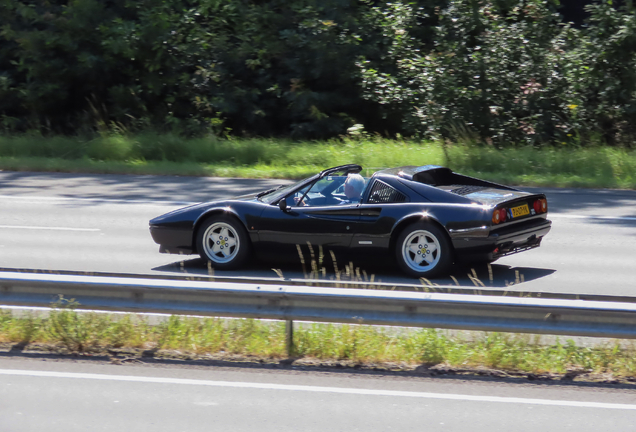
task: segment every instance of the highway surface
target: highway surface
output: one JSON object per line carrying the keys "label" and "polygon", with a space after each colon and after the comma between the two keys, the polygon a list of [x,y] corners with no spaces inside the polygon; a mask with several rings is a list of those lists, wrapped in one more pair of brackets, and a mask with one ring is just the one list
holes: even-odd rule
{"label": "highway surface", "polygon": [[[0,172],[0,267],[172,275],[181,274],[207,274],[207,269],[195,257],[160,254],[148,231],[148,219],[187,204],[262,190],[285,181],[238,179],[143,176]],[[477,276],[485,285],[496,289],[535,292],[591,293],[630,296],[636,295],[636,191],[558,189],[546,188],[549,204],[549,218],[553,220],[553,228],[540,248],[501,259],[494,264],[492,281],[486,267],[475,268]],[[417,280],[407,278],[391,267],[381,268],[374,267],[365,270],[383,282],[420,284]],[[256,263],[249,270],[215,273],[221,276],[277,277],[268,263]],[[470,268],[456,268],[453,274],[462,286],[475,287],[468,275]],[[303,278],[299,262],[282,266],[284,277]],[[455,283],[449,277],[432,281],[439,284]]]}
{"label": "highway surface", "polygon": [[[274,368],[256,365],[178,365],[167,363],[112,365],[100,358],[62,361],[54,356],[0,352],[0,432],[149,431],[155,432],[240,431],[284,432],[289,431],[469,431],[474,432],[523,431],[636,431],[636,393],[631,386],[561,382],[498,381],[486,378],[452,376],[437,378],[410,374],[304,370],[300,368]],[[266,189],[281,181],[147,176],[114,176],[69,174],[0,172],[0,267],[152,274],[159,275],[208,274],[200,259],[159,254],[148,232],[148,219],[187,204]],[[636,191],[547,189],[553,228],[541,248],[502,259],[495,264],[492,282],[486,268],[475,269],[486,286],[503,290],[636,295],[635,261],[636,253]],[[215,273],[224,276],[277,277],[268,264],[257,264],[244,271]],[[419,284],[390,268],[372,268],[376,278],[386,282]],[[474,286],[467,274],[472,269],[456,268],[453,274],[463,286]],[[286,277],[303,277],[297,262],[282,267]],[[442,284],[453,282],[449,277],[433,281]],[[506,286],[518,279],[515,287]]]}
{"label": "highway surface", "polygon": [[574,432],[633,431],[636,427],[636,393],[630,388],[615,385],[535,382],[522,381],[505,383],[485,378],[444,377],[438,378],[357,372],[324,372],[297,370],[278,370],[261,367],[179,367],[106,364],[102,361],[46,361],[0,356],[0,430],[4,432],[146,431],[163,432],[231,431],[242,432],[328,431],[332,432],[441,431],[498,432],[570,431]]}

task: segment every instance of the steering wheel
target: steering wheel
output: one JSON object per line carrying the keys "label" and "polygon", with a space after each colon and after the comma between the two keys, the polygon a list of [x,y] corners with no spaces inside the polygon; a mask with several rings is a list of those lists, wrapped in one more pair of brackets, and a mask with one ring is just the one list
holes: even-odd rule
{"label": "steering wheel", "polygon": [[331,195],[329,195],[325,200],[325,205],[337,205],[344,201],[339,198]]}

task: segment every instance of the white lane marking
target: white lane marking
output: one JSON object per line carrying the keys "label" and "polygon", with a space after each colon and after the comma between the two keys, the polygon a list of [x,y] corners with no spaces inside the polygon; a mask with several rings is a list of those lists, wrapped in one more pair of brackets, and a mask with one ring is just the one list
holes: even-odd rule
{"label": "white lane marking", "polygon": [[276,384],[217,381],[171,378],[112,375],[99,374],[20,370],[12,370],[0,369],[0,375],[24,376],[58,378],[84,379],[95,380],[169,384],[219,387],[311,392],[379,396],[420,398],[482,402],[511,403],[536,405],[610,409],[636,410],[636,405],[592,402],[521,398],[434,393],[402,391],[365,389]]}
{"label": "white lane marking", "polygon": [[0,225],[0,229],[15,229],[38,230],[45,230],[68,231],[94,232],[102,231],[97,228],[82,228],[60,227],[48,227],[26,226],[18,226]]}
{"label": "white lane marking", "polygon": [[548,218],[577,219],[600,220],[615,220],[632,221],[636,221],[636,217],[626,216],[600,216],[578,215],[571,215],[567,214],[551,213],[553,214],[548,214]]}

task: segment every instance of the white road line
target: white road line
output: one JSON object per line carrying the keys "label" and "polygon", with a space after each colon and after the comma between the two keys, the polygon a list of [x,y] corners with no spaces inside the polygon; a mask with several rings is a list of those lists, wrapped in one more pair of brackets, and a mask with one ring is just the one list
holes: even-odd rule
{"label": "white road line", "polygon": [[25,226],[18,226],[0,225],[0,229],[14,229],[37,230],[46,230],[65,231],[69,231],[92,232],[97,232],[102,230],[95,228],[82,228],[60,227],[47,227]]}
{"label": "white road line", "polygon": [[564,219],[576,219],[599,220],[608,220],[629,221],[636,221],[636,217],[626,216],[598,216],[580,215],[576,215],[553,213],[547,215],[549,219],[561,218]]}
{"label": "white road line", "polygon": [[48,371],[13,370],[0,369],[0,375],[80,379],[167,384],[188,385],[233,388],[292,391],[377,396],[402,397],[449,400],[480,402],[513,403],[520,404],[585,408],[618,409],[625,410],[636,410],[636,405],[593,402],[501,397],[418,392],[330,387],[237,382],[200,380],[172,378],[149,377],[79,373],[54,372]]}

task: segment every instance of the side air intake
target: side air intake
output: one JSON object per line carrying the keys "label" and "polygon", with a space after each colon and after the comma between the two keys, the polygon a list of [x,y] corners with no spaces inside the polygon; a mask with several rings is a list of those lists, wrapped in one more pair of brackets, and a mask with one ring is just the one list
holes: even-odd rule
{"label": "side air intake", "polygon": [[373,204],[380,203],[399,203],[407,201],[407,197],[403,194],[392,187],[381,181],[376,180],[371,190],[368,202]]}

